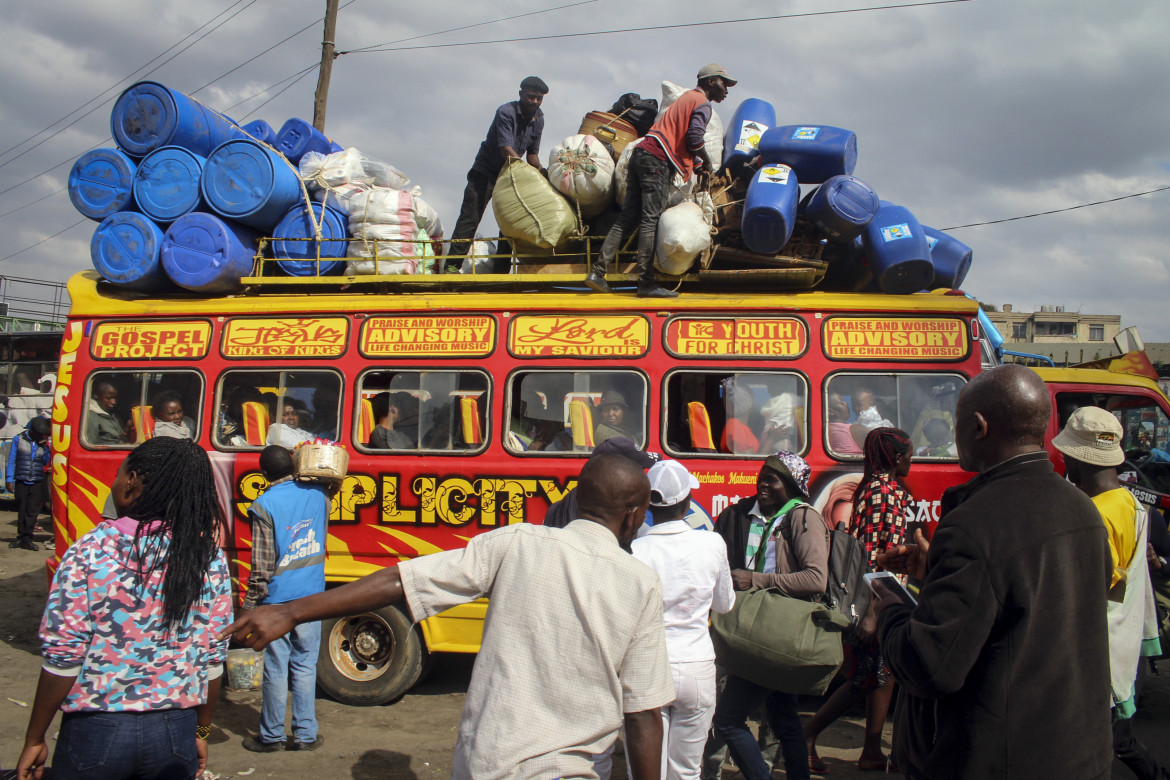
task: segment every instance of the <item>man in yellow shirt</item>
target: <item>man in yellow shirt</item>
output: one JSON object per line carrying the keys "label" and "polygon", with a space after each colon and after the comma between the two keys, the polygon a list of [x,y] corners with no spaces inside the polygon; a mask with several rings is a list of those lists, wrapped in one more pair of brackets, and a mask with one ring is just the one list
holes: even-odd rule
{"label": "man in yellow shirt", "polygon": [[1113,746],[1115,754],[1142,780],[1166,780],[1170,775],[1132,734],[1131,719],[1136,709],[1134,684],[1141,657],[1160,653],[1152,590],[1145,552],[1148,529],[1148,513],[1120,483],[1116,468],[1126,460],[1122,449],[1123,429],[1113,413],[1096,407],[1082,407],[1073,413],[1062,431],[1051,442],[1064,456],[1067,475],[1095,504],[1106,526],[1113,564],[1108,610],[1111,679],[1113,698]]}

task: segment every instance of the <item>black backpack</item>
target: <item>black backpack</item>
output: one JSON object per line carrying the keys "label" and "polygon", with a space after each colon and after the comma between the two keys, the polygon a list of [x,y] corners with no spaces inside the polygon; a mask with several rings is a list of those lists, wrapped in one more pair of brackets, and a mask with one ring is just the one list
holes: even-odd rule
{"label": "black backpack", "polygon": [[[846,639],[853,633],[866,614],[871,600],[871,593],[862,576],[870,571],[864,544],[847,531],[836,529],[829,531],[828,591],[816,600],[848,617],[851,626],[845,631]],[[792,512],[780,528],[781,534],[788,544],[792,545]],[[802,522],[807,532],[807,511],[802,516]]]}

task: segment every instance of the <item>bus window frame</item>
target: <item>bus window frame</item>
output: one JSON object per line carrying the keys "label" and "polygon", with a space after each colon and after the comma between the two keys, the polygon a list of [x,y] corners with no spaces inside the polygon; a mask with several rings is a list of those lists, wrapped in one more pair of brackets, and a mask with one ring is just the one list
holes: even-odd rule
{"label": "bus window frame", "polygon": [[[308,372],[333,374],[339,378],[338,399],[336,412],[337,426],[337,439],[341,437],[342,409],[342,401],[345,397],[346,383],[346,376],[343,370],[313,366],[289,366],[278,367],[253,363],[246,366],[227,363],[217,376],[212,401],[215,412],[215,420],[213,426],[209,431],[209,440],[216,451],[233,453],[260,452],[268,445],[251,445],[235,446],[219,441],[219,411],[222,406],[222,387],[226,376],[235,373],[279,373]],[[330,438],[324,434],[314,433],[315,437]]]}
{"label": "bus window frame", "polygon": [[[956,393],[956,408],[958,393],[972,380],[965,373],[958,371],[940,371],[936,369],[922,369],[915,371],[867,370],[859,369],[841,369],[825,375],[822,381],[821,399],[822,403],[822,433],[823,451],[828,458],[843,463],[859,463],[864,461],[864,454],[840,454],[830,448],[828,426],[829,422],[828,403],[829,387],[833,380],[841,376],[876,376],[893,378],[896,384],[899,377],[936,376],[956,378],[962,380],[962,385]],[[950,456],[931,456],[914,454],[914,460],[930,463],[958,463],[958,455]],[[913,431],[894,425],[912,437]],[[913,449],[917,450],[922,444],[912,441]],[[952,424],[952,435],[954,432],[954,424]]]}
{"label": "bus window frame", "polygon": [[608,374],[634,375],[641,379],[643,386],[642,425],[640,430],[641,444],[635,438],[634,443],[642,450],[649,446],[650,393],[653,386],[649,376],[645,371],[635,368],[590,368],[576,369],[570,366],[562,367],[543,367],[522,364],[513,368],[506,377],[503,416],[506,422],[501,425],[501,446],[508,455],[521,458],[549,457],[587,459],[592,455],[592,450],[570,450],[566,451],[530,450],[515,451],[508,445],[508,434],[511,430],[513,389],[517,377],[521,375],[548,374],[567,374],[586,373],[591,375]]}
{"label": "bus window frame", "polygon": [[791,368],[766,368],[759,366],[740,368],[717,368],[713,366],[697,365],[676,366],[666,372],[662,376],[660,441],[664,453],[678,459],[762,460],[772,453],[741,454],[720,452],[678,451],[671,447],[667,437],[668,421],[670,414],[669,383],[674,376],[681,373],[717,375],[727,377],[743,374],[758,375],[762,374],[794,376],[804,384],[805,411],[801,434],[802,446],[799,452],[794,453],[803,457],[809,453],[811,445],[809,405],[811,401],[812,383],[807,372],[797,369],[794,364]]}
{"label": "bus window frame", "polygon": [[[779,361],[797,361],[808,355],[812,343],[811,330],[806,316],[797,313],[785,314],[760,314],[753,316],[747,311],[734,314],[718,314],[707,316],[697,313],[676,313],[667,318],[661,327],[660,340],[664,353],[677,360],[700,360],[705,361],[724,360]],[[775,320],[779,322],[790,321],[796,322],[803,330],[803,348],[797,353],[784,355],[750,354],[739,352],[728,354],[707,354],[679,352],[671,348],[668,341],[668,336],[672,326],[681,327],[681,322],[730,322],[735,323],[742,320],[759,321]]]}
{"label": "bus window frame", "polygon": [[[352,407],[350,439],[355,450],[371,457],[424,456],[441,455],[451,457],[479,456],[486,452],[492,440],[492,416],[491,411],[494,394],[494,378],[488,369],[472,367],[433,366],[422,368],[415,366],[383,366],[371,365],[361,370],[354,380],[354,393]],[[481,421],[483,440],[479,446],[473,449],[433,449],[420,447],[416,449],[382,449],[372,448],[366,443],[357,441],[356,434],[360,426],[361,406],[361,394],[364,380],[368,374],[379,372],[413,373],[462,373],[477,374],[485,378],[485,390],[484,417]]]}
{"label": "bus window frame", "polygon": [[[190,415],[184,408],[184,416],[195,420],[196,430],[192,432],[194,441],[198,442],[201,434],[206,428],[202,414],[206,405],[207,378],[204,371],[193,366],[182,367],[174,366],[155,368],[111,368],[104,366],[101,362],[95,361],[84,383],[84,401],[78,439],[84,449],[96,452],[131,450],[138,446],[138,442],[126,442],[118,444],[100,445],[90,443],[87,438],[88,428],[89,404],[92,398],[94,380],[98,375],[119,374],[137,374],[141,375],[174,374],[183,373],[196,375],[200,383],[200,391],[192,396],[199,401],[200,406],[198,415]],[[142,399],[142,405],[146,405],[150,398]],[[139,390],[141,395],[142,385]]]}

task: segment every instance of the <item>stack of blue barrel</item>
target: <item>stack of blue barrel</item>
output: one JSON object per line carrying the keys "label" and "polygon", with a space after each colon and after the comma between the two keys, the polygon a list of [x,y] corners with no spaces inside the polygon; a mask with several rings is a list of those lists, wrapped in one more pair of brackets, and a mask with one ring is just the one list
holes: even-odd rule
{"label": "stack of blue barrel", "polygon": [[[791,238],[798,216],[803,216],[818,236],[837,246],[831,254],[830,277],[849,278],[854,289],[877,289],[894,295],[932,288],[959,288],[970,267],[973,250],[949,235],[921,224],[907,208],[880,199],[872,187],[852,175],[857,165],[857,137],[852,131],[824,125],[776,125],[775,109],[769,102],[750,97],[739,106],[725,134],[723,165],[733,172],[752,172],[743,208],[741,229],[744,245],[755,254],[776,255]],[[801,199],[800,183],[819,185]],[[847,269],[833,269],[832,264],[851,266]]]}
{"label": "stack of blue barrel", "polygon": [[[309,150],[327,154],[342,149],[302,119],[289,119],[278,132],[261,119],[245,126],[160,83],[146,81],[131,86],[117,99],[111,115],[111,128],[117,147],[91,150],[78,159],[70,174],[68,188],[73,205],[85,216],[100,222],[91,241],[92,264],[107,281],[130,290],[153,293],[181,288],[210,295],[238,291],[241,278],[252,272],[258,236],[275,236],[274,251],[284,272],[297,276],[342,271],[343,261],[317,259],[345,257],[346,218],[315,203],[311,212],[306,206],[296,164]],[[321,241],[320,256],[315,241],[293,241],[287,239],[316,237],[316,221],[321,222],[323,238],[341,241]]]}

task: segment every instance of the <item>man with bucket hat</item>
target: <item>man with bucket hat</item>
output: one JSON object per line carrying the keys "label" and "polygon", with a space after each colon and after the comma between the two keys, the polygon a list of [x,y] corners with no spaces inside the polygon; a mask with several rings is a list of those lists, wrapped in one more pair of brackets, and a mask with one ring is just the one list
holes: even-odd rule
{"label": "man with bucket hat", "polygon": [[625,238],[636,228],[638,232],[637,253],[638,297],[673,298],[678,294],[656,283],[652,264],[659,218],[669,205],[669,193],[675,172],[688,182],[698,160],[698,171],[715,172],[721,161],[709,160],[704,145],[704,134],[712,113],[711,102],[720,102],[727,96],[729,88],[737,83],[721,65],[709,64],[698,70],[696,88],[685,93],[672,103],[650,129],[630,158],[627,179],[627,191],[619,219],[610,230],[584,282],[594,292],[612,292],[605,280],[606,270],[614,261]]}
{"label": "man with bucket hat", "polygon": [[[809,599],[826,592],[828,584],[829,531],[820,515],[807,503],[810,468],[805,460],[792,452],[780,451],[766,458],[757,478],[756,493],[730,506],[717,518],[715,529],[725,541],[735,589],[774,588],[791,597]],[[747,719],[763,702],[769,726],[779,741],[788,778],[809,778],[808,747],[803,735],[796,694],[770,690],[731,673],[718,701],[713,723],[715,735],[725,741],[729,751],[746,780],[767,780],[772,775],[757,741],[746,726]],[[707,750],[712,754],[718,746],[713,739]]]}
{"label": "man with bucket hat", "polygon": [[1161,780],[1170,774],[1132,733],[1132,718],[1136,710],[1135,680],[1142,656],[1156,656],[1161,652],[1153,590],[1145,552],[1148,527],[1148,512],[1119,481],[1117,469],[1126,459],[1121,444],[1124,434],[1121,424],[1111,412],[1095,407],[1082,407],[1073,412],[1063,430],[1052,440],[1053,446],[1064,455],[1067,477],[1094,502],[1106,527],[1113,566],[1107,611],[1109,616],[1109,649],[1112,696],[1113,752],[1142,780]]}

